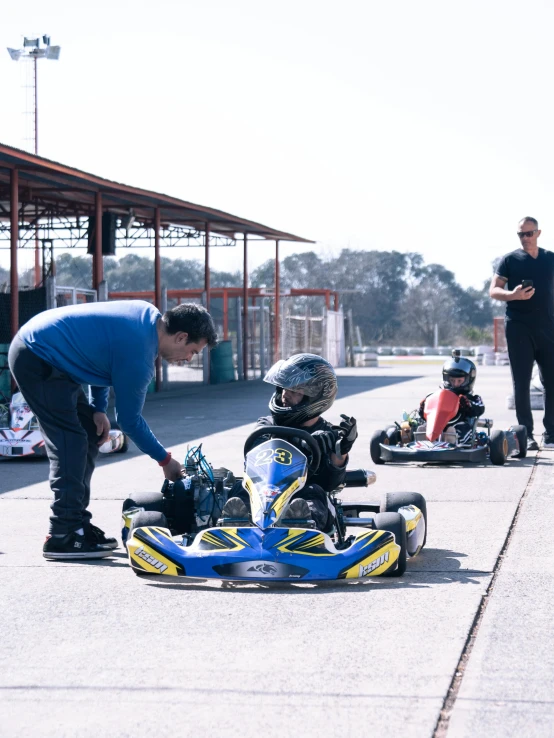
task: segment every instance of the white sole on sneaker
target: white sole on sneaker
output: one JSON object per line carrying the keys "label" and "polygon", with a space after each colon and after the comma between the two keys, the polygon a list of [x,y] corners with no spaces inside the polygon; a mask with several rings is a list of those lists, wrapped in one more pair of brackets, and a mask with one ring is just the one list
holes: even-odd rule
{"label": "white sole on sneaker", "polygon": [[43,557],[49,560],[61,560],[65,561],[70,560],[77,560],[103,558],[112,555],[112,549],[107,549],[102,551],[82,553],[65,553],[43,552]]}

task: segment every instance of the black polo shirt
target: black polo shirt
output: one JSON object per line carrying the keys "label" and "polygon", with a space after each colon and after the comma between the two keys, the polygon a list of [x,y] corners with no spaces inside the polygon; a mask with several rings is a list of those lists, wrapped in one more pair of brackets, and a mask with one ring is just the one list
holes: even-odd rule
{"label": "black polo shirt", "polygon": [[506,302],[506,319],[537,323],[542,322],[554,322],[554,253],[540,248],[536,259],[531,256],[521,248],[503,256],[496,270],[496,274],[507,280],[507,289],[512,290],[525,279],[531,279],[536,292],[530,300],[514,300]]}

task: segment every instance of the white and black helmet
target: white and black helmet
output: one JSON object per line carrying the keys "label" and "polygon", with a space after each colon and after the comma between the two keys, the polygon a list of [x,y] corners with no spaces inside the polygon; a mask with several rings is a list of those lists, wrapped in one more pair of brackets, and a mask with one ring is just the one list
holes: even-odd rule
{"label": "white and black helmet", "polygon": [[[443,381],[443,387],[458,394],[468,394],[472,392],[476,378],[476,365],[470,360],[461,356],[459,350],[452,351],[452,358],[445,362],[442,369]],[[463,377],[464,381],[460,386],[454,387],[449,380],[454,377]]]}
{"label": "white and black helmet", "polygon": [[[276,362],[269,370],[263,380],[277,387],[268,405],[276,424],[298,426],[305,422],[322,414],[332,406],[336,396],[338,388],[336,375],[334,369],[328,361],[317,355],[306,353],[292,355],[289,359]],[[283,405],[282,397],[284,389],[300,392],[305,396],[298,405],[289,407]]]}

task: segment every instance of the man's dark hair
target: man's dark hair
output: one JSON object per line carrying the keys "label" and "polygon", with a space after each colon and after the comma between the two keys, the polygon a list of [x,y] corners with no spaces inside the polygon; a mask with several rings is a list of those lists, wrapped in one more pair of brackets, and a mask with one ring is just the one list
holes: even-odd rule
{"label": "man's dark hair", "polygon": [[526,222],[530,222],[534,224],[534,228],[538,230],[538,221],[534,218],[529,216],[523,217],[525,218],[520,219],[519,224],[525,223]]}
{"label": "man's dark hair", "polygon": [[187,343],[195,343],[206,338],[208,347],[211,348],[215,346],[217,342],[217,335],[212,317],[209,313],[202,305],[195,303],[183,303],[165,312],[162,318],[167,333],[173,335],[181,331],[188,334]]}

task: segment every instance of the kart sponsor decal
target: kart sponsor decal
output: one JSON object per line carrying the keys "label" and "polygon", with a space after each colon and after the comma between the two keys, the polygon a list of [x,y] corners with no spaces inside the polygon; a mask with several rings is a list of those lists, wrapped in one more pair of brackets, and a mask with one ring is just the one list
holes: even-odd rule
{"label": "kart sponsor decal", "polygon": [[452,445],[446,442],[430,441],[415,441],[412,447],[418,449],[427,449],[438,450],[449,449],[453,448]]}
{"label": "kart sponsor decal", "polygon": [[216,573],[223,577],[236,577],[256,579],[300,579],[306,575],[309,570],[298,566],[271,561],[265,561],[251,561],[237,562],[215,566],[213,568]]}
{"label": "kart sponsor decal", "polygon": [[155,568],[158,569],[159,573],[163,573],[169,568],[165,564],[157,559],[146,551],[144,547],[140,546],[134,551],[134,555],[140,558]]}
{"label": "kart sponsor decal", "polygon": [[369,564],[365,565],[360,564],[359,569],[359,578],[367,576],[372,572],[375,571],[378,567],[385,563],[389,561],[389,553],[388,551]]}
{"label": "kart sponsor decal", "polygon": [[294,530],[287,531],[286,539],[280,541],[273,546],[283,553],[292,553],[311,556],[331,556],[336,555],[325,547],[325,536],[320,532],[316,531]]}

